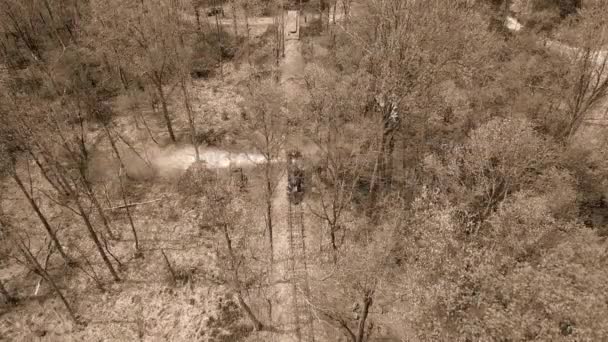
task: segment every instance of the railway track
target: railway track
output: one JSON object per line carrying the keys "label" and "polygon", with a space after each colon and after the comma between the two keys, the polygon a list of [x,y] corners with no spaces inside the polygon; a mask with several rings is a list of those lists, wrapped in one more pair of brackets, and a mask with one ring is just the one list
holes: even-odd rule
{"label": "railway track", "polygon": [[308,275],[306,240],[306,232],[304,222],[303,206],[300,204],[294,204],[290,202],[288,206],[288,214],[289,250],[289,278],[292,289],[292,305],[295,330],[298,341],[309,342],[315,342],[313,315],[311,309],[306,303],[305,298],[310,296],[310,291]]}

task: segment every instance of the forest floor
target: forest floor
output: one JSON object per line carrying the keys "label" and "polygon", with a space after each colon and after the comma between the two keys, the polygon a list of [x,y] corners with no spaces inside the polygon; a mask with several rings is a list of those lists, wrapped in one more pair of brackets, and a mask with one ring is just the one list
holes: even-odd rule
{"label": "forest floor", "polygon": [[[172,101],[171,110],[175,113],[174,126],[180,142],[174,144],[168,140],[160,113],[148,109],[146,99],[140,99],[135,108],[142,115],[133,115],[132,103],[120,98],[116,102],[116,129],[130,146],[122,142],[119,146],[129,180],[129,203],[141,203],[131,209],[144,258],[135,258],[133,252],[134,241],[124,210],[111,210],[122,205],[116,180],[119,166],[112,154],[109,144],[94,124],[87,128],[87,136],[93,148],[87,172],[100,191],[100,199],[112,220],[112,227],[119,236],[117,240],[108,240],[108,247],[121,262],[122,266],[116,265],[123,280],[119,283],[106,282],[107,273],[84,232],[79,219],[69,209],[48,201],[44,194],[50,191],[31,162],[20,165],[20,172],[31,181],[34,196],[50,219],[51,224],[59,229],[59,238],[72,237],[65,247],[69,254],[86,258],[91,263],[80,265],[87,272],[69,271],[56,280],[87,325],[76,325],[69,320],[62,305],[47,285],[21,265],[10,260],[0,266],[0,277],[9,289],[24,299],[17,307],[7,309],[0,306],[0,341],[232,341],[245,340],[249,332],[246,321],[233,301],[229,290],[217,280],[215,245],[207,228],[199,226],[193,218],[196,208],[183,207],[176,186],[180,177],[195,160],[195,153],[187,138],[187,123],[179,98]],[[201,144],[200,157],[212,168],[227,169],[231,167],[254,166],[262,160],[247,143],[239,125],[242,97],[239,93],[240,84],[249,77],[247,67],[236,68],[233,63],[225,63],[223,80],[216,76],[207,80],[193,80],[192,91],[194,109],[202,116],[197,118],[209,135],[217,134],[221,142],[214,144]],[[283,281],[290,278],[288,256],[286,173],[278,181],[274,201],[277,226],[274,257],[277,262],[274,275],[277,284],[271,290],[274,299],[272,317],[265,317],[263,303],[253,303],[253,308],[265,322],[269,320],[279,333],[262,334],[253,340],[295,341],[292,288]],[[281,82],[288,102],[286,111],[298,109],[303,91],[300,87],[305,65],[300,43],[288,28],[284,60],[281,64]],[[39,223],[14,183],[6,182],[1,186],[6,195],[1,198],[4,209],[33,233],[30,238],[41,243],[33,246],[40,256],[44,254],[46,242]],[[167,255],[171,267],[187,276],[184,284],[171,285],[171,275],[162,253]],[[267,18],[254,19],[249,23],[262,33],[273,22]],[[64,266],[56,254],[48,262],[49,271],[63,273]],[[311,155],[315,149],[297,137],[287,144],[303,147]],[[105,291],[99,290],[90,276],[101,277]],[[100,227],[100,219],[94,216],[94,224]],[[261,228],[264,220],[256,218]],[[297,20],[297,16],[288,16],[289,20]],[[224,19],[223,25],[232,24]]]}
{"label": "forest floor", "polygon": [[[142,116],[134,121],[130,105],[117,103],[117,129],[135,148],[120,144],[129,177],[129,201],[142,204],[131,208],[145,258],[134,258],[133,239],[124,211],[110,209],[122,205],[116,182],[118,165],[106,141],[99,139],[99,127],[90,127],[90,141],[95,141],[89,168],[91,177],[102,191],[100,196],[121,238],[109,241],[109,248],[123,264],[119,267],[122,283],[110,283],[108,275],[83,230],[80,221],[69,209],[50,203],[43,193],[49,191],[32,163],[20,165],[20,172],[28,179],[31,174],[34,196],[59,232],[59,238],[73,237],[66,244],[68,252],[83,260],[83,254],[91,263],[81,265],[89,274],[94,267],[107,291],[100,291],[86,273],[79,270],[63,270],[64,266],[55,254],[48,260],[49,271],[65,274],[57,281],[82,318],[90,322],[85,326],[75,325],[68,318],[63,307],[46,284],[20,264],[12,260],[0,265],[0,277],[9,289],[25,299],[16,307],[8,309],[0,307],[0,341],[271,341],[278,342],[307,341],[296,303],[304,302],[303,295],[293,290],[294,277],[288,217],[290,207],[286,192],[287,174],[283,169],[277,181],[273,200],[274,214],[274,266],[270,288],[252,300],[252,308],[265,324],[270,323],[274,331],[251,334],[248,324],[231,298],[230,291],[219,281],[213,233],[193,219],[197,208],[184,207],[176,188],[180,177],[195,160],[195,152],[189,141],[186,117],[177,95],[171,106],[179,142],[174,144],[168,140],[160,113],[147,109],[145,99],[137,107]],[[238,68],[232,63],[225,63],[223,79],[217,76],[204,80],[193,80],[191,91],[198,124],[208,137],[218,136],[218,143],[200,144],[201,158],[209,168],[252,167],[264,161],[262,156],[254,152],[239,124],[243,99],[239,88],[252,71],[245,65]],[[302,42],[292,30],[298,18],[290,11],[286,16],[285,55],[280,65],[280,84],[286,99],[286,115],[299,116],[307,97],[303,82],[306,65]],[[35,249],[44,257],[46,242],[39,223],[14,184],[7,182],[0,185],[2,205],[21,226],[30,227]],[[320,251],[323,247],[322,224],[313,215],[306,215],[307,245]],[[310,159],[318,152],[315,145],[297,132],[286,142],[285,150],[296,146]],[[404,317],[408,314],[390,310],[380,313],[374,308],[372,316],[382,314],[385,324],[405,330]],[[602,129],[608,107],[608,98],[596,106],[587,129]],[[261,36],[273,23],[273,18],[261,17],[249,21],[252,36]],[[318,341],[337,341],[334,329],[327,333],[318,321],[313,326]],[[186,276],[183,284],[173,284],[163,252],[173,268]],[[323,260],[310,261],[310,276],[322,279],[320,264]],[[328,51],[314,39],[314,57],[323,56]],[[263,219],[259,209],[252,220],[257,229],[263,230]],[[272,310],[269,316],[265,311],[265,298],[271,298]],[[234,23],[229,17],[219,22],[228,29]],[[308,196],[300,206],[306,208],[315,203]],[[244,32],[245,26],[242,20],[237,23],[237,31]],[[214,25],[214,17],[205,17],[205,24]],[[254,203],[259,200],[254,193],[249,200]],[[399,331],[399,336],[407,336],[407,331]],[[251,186],[253,192],[260,192],[259,188]],[[95,226],[102,226],[96,217]]]}

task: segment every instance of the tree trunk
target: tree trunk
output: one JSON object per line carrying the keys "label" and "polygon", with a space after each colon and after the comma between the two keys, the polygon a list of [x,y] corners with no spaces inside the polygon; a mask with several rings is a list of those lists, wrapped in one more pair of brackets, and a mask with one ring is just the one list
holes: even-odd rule
{"label": "tree trunk", "polygon": [[379,173],[382,185],[391,187],[392,182],[392,175],[394,147],[394,138],[391,132],[385,132],[382,138],[381,157],[381,161]]}
{"label": "tree trunk", "polygon": [[168,108],[166,96],[162,87],[162,84],[160,79],[159,79],[154,83],[158,83],[156,85],[157,89],[161,102],[162,109],[163,111],[163,115],[167,128],[169,134],[172,141],[176,143],[176,138],[174,133],[171,119],[170,115],[168,111]]}
{"label": "tree trunk", "polygon": [[[79,149],[79,153],[70,148],[68,143],[68,139],[62,134],[60,129],[58,128],[57,132],[63,143],[64,148],[70,156],[73,162],[79,165],[80,182],[84,188],[84,192],[94,206],[101,218],[105,229],[109,237],[113,239],[116,238],[110,226],[109,221],[95,195],[94,189],[87,179],[87,167],[88,153],[85,142],[84,133],[83,118],[79,115],[80,126],[81,132],[81,136],[78,143]],[[59,174],[65,170],[58,169],[58,163],[55,163],[55,175],[65,192],[69,194],[73,190],[66,181],[61,182],[61,179],[66,179]],[[42,146],[38,147],[42,150]]]}
{"label": "tree trunk", "polygon": [[125,73],[122,67],[122,66],[119,65],[118,68],[119,76],[124,89],[124,90],[128,90],[129,88],[129,84]]}
{"label": "tree trunk", "polygon": [[249,19],[248,6],[244,6],[244,11],[246,30],[246,45],[247,53],[248,63],[251,67],[252,63],[251,59],[250,34]]}
{"label": "tree trunk", "polygon": [[171,275],[174,286],[177,280],[177,275],[174,269],[165,253],[163,249],[161,247],[161,253],[163,257],[169,271]]}
{"label": "tree trunk", "polygon": [[[267,227],[267,231],[269,235],[270,250],[271,254],[271,260],[273,257],[273,250],[274,252],[273,243],[273,232],[272,209],[272,197],[273,193],[272,186],[270,178],[270,172],[271,171],[267,170],[266,175],[266,198],[267,196],[266,203],[266,214],[267,218],[266,223]],[[267,166],[268,169],[271,166]]]}
{"label": "tree trunk", "polygon": [[299,0],[299,4],[297,21],[298,37],[298,39],[301,39],[301,19],[303,12],[302,4],[302,0]]}
{"label": "tree trunk", "polygon": [[121,164],[119,174],[119,180],[123,201],[125,208],[134,239],[134,245],[136,252],[136,257],[142,256],[141,255],[138,236],[137,231],[134,225],[134,223],[130,209],[130,205],[128,203],[125,189],[124,184],[122,177],[124,168],[121,161]]}
{"label": "tree trunk", "polygon": [[202,27],[200,19],[200,11],[198,7],[196,5],[194,9],[197,24],[197,28],[200,34],[201,32],[202,34]]}
{"label": "tree trunk", "polygon": [[249,319],[253,325],[255,331],[260,331],[264,328],[263,324],[259,321],[248,305],[244,300],[242,297],[241,293],[237,293],[237,297],[239,304],[242,309],[247,315]]}
{"label": "tree trunk", "polygon": [[336,16],[337,4],[337,0],[334,0],[334,4],[333,8],[332,19],[334,26],[336,23]]}
{"label": "tree trunk", "polygon": [[336,229],[335,225],[330,223],[330,236],[332,247],[333,260],[334,264],[337,264],[337,252],[338,250],[336,242]]}
{"label": "tree trunk", "polygon": [[345,25],[348,25],[349,21],[350,13],[351,0],[343,0],[344,21]]}
{"label": "tree trunk", "polygon": [[255,330],[259,331],[263,329],[263,325],[258,319],[247,304],[242,297],[243,289],[240,279],[238,271],[238,263],[232,247],[232,242],[228,231],[228,227],[227,223],[222,225],[227,248],[229,255],[231,267],[233,275],[233,284],[239,304],[242,309],[246,314],[250,320],[253,325]]}
{"label": "tree trunk", "polygon": [[235,38],[238,37],[238,33],[237,18],[237,14],[235,0],[231,0],[231,6],[233,14],[233,27]]}
{"label": "tree trunk", "polygon": [[284,59],[285,56],[285,15],[284,2],[285,1],[281,0],[281,48],[281,54]]}
{"label": "tree trunk", "polygon": [[51,177],[48,169],[43,166],[43,161],[40,160],[31,149],[28,148],[28,152],[40,170],[43,177],[57,192],[64,196],[70,195],[65,190],[59,181]]}
{"label": "tree trunk", "polygon": [[371,177],[370,184],[369,188],[370,194],[369,206],[370,214],[373,214],[374,209],[376,205],[378,194],[378,188],[379,190],[378,181],[378,176],[379,166],[382,157],[381,152],[378,152],[375,159],[374,168]]}
{"label": "tree trunk", "polygon": [[330,21],[331,9],[331,5],[328,3],[326,3],[327,13],[327,25],[326,27],[328,31],[330,29],[330,25],[331,19]]}
{"label": "tree trunk", "polygon": [[369,310],[373,303],[373,291],[368,290],[365,295],[364,300],[361,316],[359,319],[357,333],[355,342],[365,342],[365,332],[366,322],[369,312]]}
{"label": "tree trunk", "polygon": [[[321,28],[323,28],[324,24],[324,15],[326,7],[330,7],[326,5],[326,0],[319,0],[319,10],[320,16]],[[327,30],[329,27],[329,11],[328,9],[327,20]]]}
{"label": "tree trunk", "polygon": [[275,25],[275,41],[276,39],[275,54],[276,62],[277,66],[279,65],[280,55],[281,46],[280,33],[280,24],[279,20],[278,15],[275,14],[273,17],[273,22]]}
{"label": "tree trunk", "polygon": [[[113,277],[115,281],[121,281],[108,258],[94,229],[87,213],[83,207],[81,201],[79,190],[74,180],[72,180],[72,185],[65,177],[66,171],[61,169],[61,165],[56,161],[55,162],[56,175],[65,188],[69,193],[69,197],[74,200],[77,206],[79,216],[81,216],[90,235],[98,251]],[[108,250],[110,254],[112,253]]]}
{"label": "tree trunk", "polygon": [[[94,190],[92,186],[87,179],[86,168],[80,167],[79,169],[80,173],[81,183],[84,187],[85,193],[95,208],[102,220],[105,229],[108,235],[112,239],[116,239],[116,237],[110,226],[109,221],[102,208],[95,194]],[[73,156],[75,161],[80,160],[77,156]]]}
{"label": "tree trunk", "polygon": [[319,10],[321,23],[321,27],[323,27],[323,20],[324,4],[324,0],[319,0]]}
{"label": "tree trunk", "polygon": [[152,132],[149,127],[145,118],[143,115],[144,114],[140,112],[139,114],[141,119],[148,134],[152,141],[157,145],[159,144],[152,133]]}
{"label": "tree trunk", "polygon": [[[216,13],[215,16],[218,44],[219,54],[220,74],[223,81],[224,74],[223,76],[223,60],[222,45],[223,43],[221,37],[221,32],[219,20],[218,13]],[[214,6],[217,7],[217,0],[214,0]]]}
{"label": "tree trunk", "polygon": [[81,204],[77,194],[75,200],[79,211],[84,221],[89,234],[105,264],[112,276],[115,281],[120,281],[120,278],[114,268],[112,264],[108,258],[98,237],[87,214]]}
{"label": "tree trunk", "polygon": [[112,230],[110,226],[109,221],[91,186],[84,180],[86,191],[87,196],[91,201],[102,220],[105,229],[108,235],[112,239],[116,239],[116,236]]}
{"label": "tree trunk", "polygon": [[185,105],[189,123],[191,136],[191,142],[195,151],[195,155],[196,161],[200,161],[200,157],[198,145],[196,139],[197,134],[194,119],[193,111],[190,102],[185,80],[186,76],[183,75],[180,83],[184,98],[184,103]]}
{"label": "tree trunk", "polygon": [[136,256],[141,256],[138,237],[137,232],[135,227],[127,200],[126,195],[126,191],[124,185],[122,176],[125,169],[125,166],[121,157],[120,153],[112,136],[107,126],[104,125],[104,129],[107,136],[110,142],[111,147],[119,162],[119,175],[118,177],[120,185],[123,202],[127,212],[127,214],[134,238],[136,252]]}
{"label": "tree trunk", "polygon": [[120,55],[116,47],[113,48],[115,60],[117,61],[117,67],[120,80],[124,90],[128,90],[129,88],[129,80],[128,80],[125,72],[121,62],[120,61]]}
{"label": "tree trunk", "polygon": [[44,215],[41,211],[39,207],[25,187],[21,180],[15,172],[12,173],[12,177],[18,185],[22,192],[25,196],[33,210],[35,211],[38,217],[45,228],[49,236],[52,240],[55,246],[64,260],[69,263],[70,261],[69,257],[65,253],[62,246],[53,230],[48,221]]}
{"label": "tree trunk", "polygon": [[55,282],[51,277],[44,267],[42,267],[36,258],[20,239],[17,243],[21,252],[29,263],[34,269],[51,287],[56,294],[57,294],[69,313],[70,317],[74,322],[78,322],[78,319],[76,315],[71,306]]}

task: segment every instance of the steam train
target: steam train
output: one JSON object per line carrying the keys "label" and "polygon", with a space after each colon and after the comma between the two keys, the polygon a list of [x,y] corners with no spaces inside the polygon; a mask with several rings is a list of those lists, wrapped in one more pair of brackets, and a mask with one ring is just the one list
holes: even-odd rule
{"label": "steam train", "polygon": [[305,186],[304,181],[304,171],[302,163],[302,156],[300,152],[296,150],[292,150],[287,152],[287,192],[289,201],[293,204],[297,205],[301,203],[303,199],[304,195]]}

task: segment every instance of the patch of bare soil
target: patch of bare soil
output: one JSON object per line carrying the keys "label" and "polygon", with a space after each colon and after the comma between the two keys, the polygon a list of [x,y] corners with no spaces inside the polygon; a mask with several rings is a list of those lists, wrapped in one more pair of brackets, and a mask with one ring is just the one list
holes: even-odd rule
{"label": "patch of bare soil", "polygon": [[[229,293],[218,280],[212,232],[207,232],[192,219],[193,212],[187,208],[181,208],[179,198],[170,188],[158,184],[149,186],[140,200],[147,201],[160,198],[164,200],[132,208],[144,258],[133,258],[133,238],[122,210],[108,212],[113,218],[112,226],[123,239],[108,241],[108,247],[121,263],[113,262],[119,271],[122,281],[118,283],[109,283],[107,272],[89,240],[78,218],[62,211],[60,207],[46,202],[42,208],[53,226],[59,229],[60,240],[65,243],[67,253],[82,262],[73,269],[66,269],[56,254],[49,259],[48,269],[86,325],[76,325],[69,318],[63,305],[45,282],[39,284],[39,277],[22,267],[2,265],[0,275],[6,287],[20,298],[20,304],[4,311],[0,309],[0,340],[13,341],[145,341],[169,340],[174,341],[238,341],[249,334],[248,326]],[[44,257],[44,246],[35,242],[44,241],[44,234],[36,218],[30,215],[27,204],[11,184],[4,189],[10,194],[2,204],[6,211],[21,222],[20,227],[26,231],[32,242],[32,248]],[[161,250],[165,253],[178,279],[174,282]],[[43,188],[39,175],[34,174],[34,188]],[[104,291],[100,290],[90,276],[100,277]],[[67,242],[65,236],[75,237]],[[100,222],[94,220],[98,228]]]}
{"label": "patch of bare soil", "polygon": [[[172,188],[150,180],[159,173],[165,174],[180,173],[194,158],[193,148],[174,145],[162,147],[163,125],[155,113],[147,112],[146,117],[154,135],[162,144],[158,145],[152,142],[143,126],[137,129],[129,116],[118,120],[117,129],[126,140],[133,144],[134,151],[124,143],[120,144],[121,156],[125,159],[128,177],[142,183],[137,195],[129,193],[129,201],[154,202],[131,208],[145,259],[133,259],[133,240],[124,210],[108,211],[108,215],[113,218],[112,227],[123,240],[108,241],[108,247],[124,266],[114,264],[120,271],[122,283],[110,284],[108,274],[87,235],[81,220],[70,210],[48,200],[44,193],[49,193],[50,189],[36,172],[35,165],[30,164],[35,197],[53,227],[57,229],[67,253],[82,261],[78,269],[66,270],[56,253],[49,260],[48,269],[86,325],[77,325],[70,320],[65,309],[50,287],[35,275],[13,261],[0,265],[0,278],[9,291],[20,298],[19,305],[10,308],[0,304],[0,341],[196,341],[223,342],[244,340],[250,332],[249,326],[235,306],[228,290],[208,280],[215,273],[212,246],[203,244],[208,240],[200,236],[201,228],[184,219],[190,214],[178,206],[179,201]],[[2,207],[19,225],[30,239],[33,250],[44,259],[47,243],[42,227],[15,185],[8,180],[3,188]],[[106,141],[102,140],[91,155],[89,174],[96,182],[100,199],[105,207],[113,207],[122,204],[115,185],[118,166]],[[259,161],[259,156],[242,153],[233,153],[216,148],[202,150],[201,157],[214,167],[238,166]],[[237,118],[239,114],[234,99],[238,96],[221,89],[216,92],[206,84],[204,88],[210,100],[200,104],[201,111],[212,106],[226,110],[230,118]],[[172,285],[167,267],[160,252],[162,247],[174,267],[187,275],[187,284]],[[208,111],[211,122],[226,123],[222,116],[225,112]],[[184,118],[175,118],[177,132],[184,132],[186,125]],[[100,291],[88,274],[102,279],[106,291]],[[110,201],[106,202],[102,185],[106,183],[110,186]],[[103,229],[99,218],[94,212],[92,218],[97,228]],[[22,165],[19,173],[26,175],[26,167]]]}

